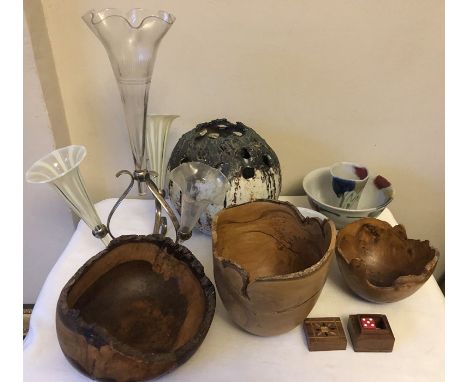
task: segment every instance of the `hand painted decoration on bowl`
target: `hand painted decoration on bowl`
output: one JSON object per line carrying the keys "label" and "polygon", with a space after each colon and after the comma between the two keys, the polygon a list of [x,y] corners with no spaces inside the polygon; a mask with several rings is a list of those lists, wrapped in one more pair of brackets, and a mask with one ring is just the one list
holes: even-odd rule
{"label": "hand painted decoration on bowl", "polygon": [[338,198],[340,198],[338,207],[348,209],[353,209],[357,207],[362,191],[367,181],[368,175],[368,171],[365,167],[353,165],[347,162],[343,162],[333,166],[331,170],[332,176],[332,188]]}

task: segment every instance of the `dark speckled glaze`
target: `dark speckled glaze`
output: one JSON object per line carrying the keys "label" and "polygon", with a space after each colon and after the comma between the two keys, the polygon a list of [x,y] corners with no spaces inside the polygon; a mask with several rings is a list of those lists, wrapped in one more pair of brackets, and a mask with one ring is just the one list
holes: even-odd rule
{"label": "dark speckled glaze", "polygon": [[[230,188],[227,193],[223,206],[209,206],[207,212],[202,214],[198,226],[204,233],[210,233],[212,217],[222,208],[227,206],[240,204],[258,199],[278,199],[281,188],[281,173],[280,164],[277,156],[270,146],[252,129],[240,122],[232,123],[225,119],[219,119],[208,122],[201,123],[181,137],[175,147],[168,162],[168,172],[183,163],[193,161],[202,162],[219,169],[228,179],[230,183]],[[169,181],[168,194],[176,207],[180,212],[180,196],[178,190],[174,190],[174,185]]]}

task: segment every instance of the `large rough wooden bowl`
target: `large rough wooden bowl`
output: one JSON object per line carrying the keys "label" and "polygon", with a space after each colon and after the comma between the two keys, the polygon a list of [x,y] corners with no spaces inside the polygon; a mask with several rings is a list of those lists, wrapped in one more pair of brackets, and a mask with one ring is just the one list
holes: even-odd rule
{"label": "large rough wooden bowl", "polygon": [[304,218],[293,205],[283,202],[262,200],[230,207],[221,211],[214,217],[212,230],[215,282],[222,301],[234,321],[241,327],[251,333],[262,336],[268,336],[287,332],[301,323],[307,316],[315,304],[326,280],[333,254],[336,234],[334,223],[329,220],[321,221],[317,218]]}
{"label": "large rough wooden bowl", "polygon": [[182,246],[174,244],[173,240],[155,235],[145,236],[122,236],[112,241],[109,246],[82,266],[63,288],[57,304],[56,321],[58,339],[63,352],[69,361],[80,370],[92,378],[109,381],[138,381],[156,377],[175,368],[187,360],[197,349],[204,339],[211,324],[215,309],[215,293],[214,286],[205,275],[202,266],[189,250]]}
{"label": "large rough wooden bowl", "polygon": [[337,261],[341,272],[348,286],[358,295],[367,300],[379,303],[394,302],[405,298],[416,292],[428,279],[432,274],[437,264],[439,252],[430,246],[429,241],[423,241],[408,239],[404,228],[401,224],[393,227],[386,222],[373,218],[365,218],[347,225],[338,234],[336,247]]}

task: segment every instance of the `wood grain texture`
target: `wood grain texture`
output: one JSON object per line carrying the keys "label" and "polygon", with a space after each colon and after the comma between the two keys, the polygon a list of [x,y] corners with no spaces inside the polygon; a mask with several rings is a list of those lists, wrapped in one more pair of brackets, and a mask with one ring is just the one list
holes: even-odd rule
{"label": "wood grain texture", "polygon": [[215,308],[215,295],[214,286],[204,274],[203,267],[188,249],[158,235],[140,236],[119,236],[106,249],[85,263],[63,288],[58,301],[56,315],[57,334],[61,348],[68,360],[81,371],[94,379],[110,381],[136,381],[157,377],[175,368],[187,360],[201,344],[211,324]]}
{"label": "wood grain texture", "polygon": [[317,317],[313,318],[305,318],[303,326],[309,351],[322,351],[345,350],[347,345],[347,341],[340,318],[338,317]]}
{"label": "wood grain texture", "polygon": [[214,272],[217,289],[224,304],[234,322],[247,331],[257,335],[268,336],[287,332],[301,323],[315,305],[327,277],[334,249],[336,231],[333,222],[326,220],[322,222],[315,218],[304,218],[291,203],[268,200],[262,200],[224,209],[214,218],[212,234],[213,240]]}
{"label": "wood grain texture", "polygon": [[408,239],[404,228],[401,224],[393,227],[386,222],[373,218],[364,218],[345,226],[338,234],[336,247],[337,261],[342,275],[350,288],[361,297],[370,301],[381,303],[398,301],[409,296],[417,291],[427,280],[432,274],[439,258],[439,252],[426,241]]}

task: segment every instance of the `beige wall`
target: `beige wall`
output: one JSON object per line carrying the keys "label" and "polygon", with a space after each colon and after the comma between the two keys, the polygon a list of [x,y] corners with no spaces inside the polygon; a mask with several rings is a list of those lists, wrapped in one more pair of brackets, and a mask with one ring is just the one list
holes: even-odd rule
{"label": "beige wall", "polygon": [[[429,240],[443,252],[444,246],[444,2],[440,0],[376,0],[216,1],[121,1],[112,1],[112,6],[126,8],[135,6],[164,9],[173,13],[178,19],[160,46],[151,92],[149,108],[150,112],[181,115],[171,136],[172,146],[179,135],[201,122],[224,116],[233,121],[241,121],[256,129],[276,151],[282,164],[284,185],[283,194],[303,194],[301,183],[303,176],[312,169],[343,160],[360,162],[389,178],[396,189],[396,198],[391,208],[398,220],[406,226],[410,236]],[[73,143],[87,146],[89,155],[82,168],[91,193],[96,200],[118,195],[124,185],[112,176],[118,169],[133,167],[117,88],[105,50],[79,17],[89,9],[109,6],[109,1],[86,0],[78,1],[42,0],[48,30],[70,136]]]}
{"label": "beige wall", "polygon": [[[23,303],[34,303],[41,287],[51,269],[73,234],[75,228],[71,213],[58,194],[49,187],[42,185],[27,184],[24,180],[23,187],[23,279],[25,280],[23,290]],[[52,133],[50,120],[33,53],[29,30],[24,22],[23,57],[23,84],[24,88],[23,117],[24,128],[23,133],[23,168],[24,172],[38,159],[55,148],[54,138]]]}

